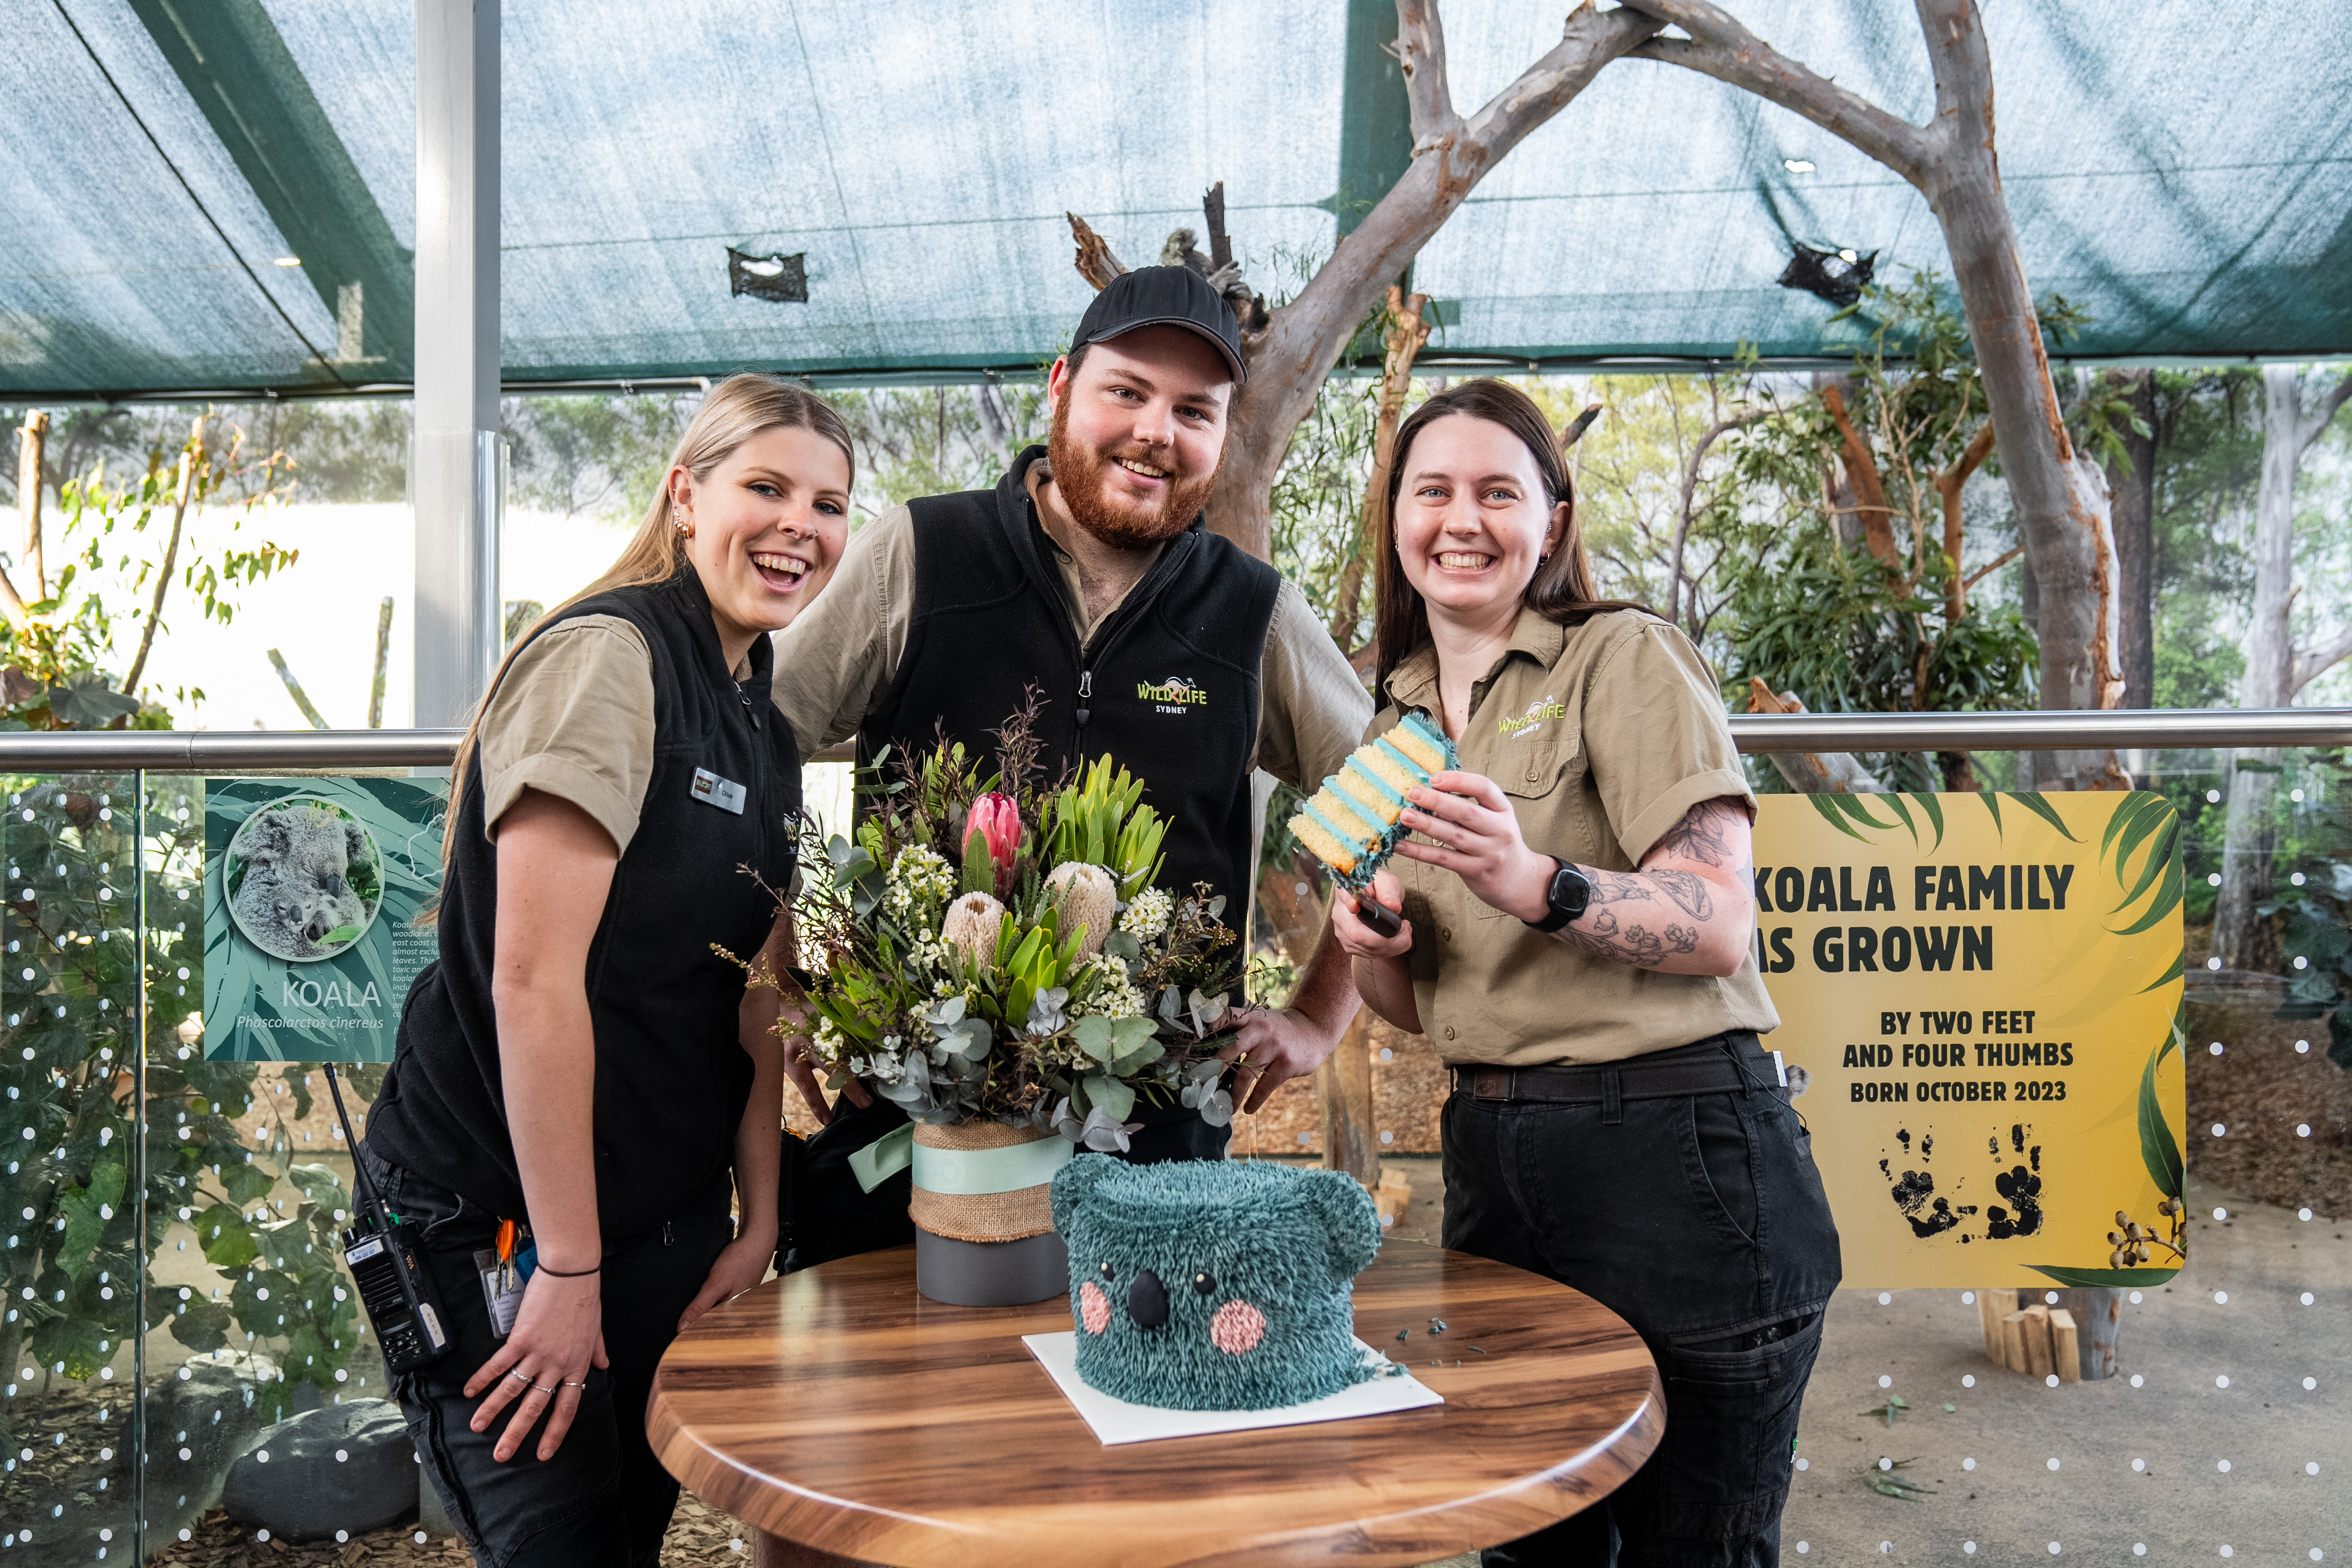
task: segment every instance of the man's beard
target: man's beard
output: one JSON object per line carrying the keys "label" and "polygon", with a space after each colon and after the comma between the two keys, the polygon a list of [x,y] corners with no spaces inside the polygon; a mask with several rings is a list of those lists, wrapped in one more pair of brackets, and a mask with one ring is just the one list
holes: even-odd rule
{"label": "man's beard", "polygon": [[1139,549],[1163,542],[1188,528],[1205,504],[1216,479],[1216,468],[1194,479],[1171,474],[1162,501],[1156,510],[1142,512],[1106,503],[1103,492],[1106,471],[1116,465],[1116,458],[1083,448],[1067,430],[1067,403],[1054,414],[1048,449],[1053,480],[1072,519],[1100,541],[1121,549]]}

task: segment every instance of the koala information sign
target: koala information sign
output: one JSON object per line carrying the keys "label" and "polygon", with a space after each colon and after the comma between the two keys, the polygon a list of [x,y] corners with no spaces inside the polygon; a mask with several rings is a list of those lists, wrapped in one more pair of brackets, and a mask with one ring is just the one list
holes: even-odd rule
{"label": "koala information sign", "polygon": [[411,982],[438,954],[436,932],[413,922],[438,889],[446,787],[442,781],[378,777],[212,778],[205,782],[204,1049],[206,1059],[384,1062],[393,1057],[397,1021]]}
{"label": "koala information sign", "polygon": [[[1987,794],[1763,796],[1755,833],[1758,959],[1783,1024],[1765,1043],[1811,1074],[1801,1110],[1843,1243],[1845,1284],[1867,1289],[2144,1285],[2169,1278],[2179,1259],[2162,1241],[2179,1241],[2185,1077],[2176,1018],[2183,990],[2179,824],[2165,798],[2149,793]],[[2159,1238],[2143,1259],[2109,1241],[2119,1210]]]}

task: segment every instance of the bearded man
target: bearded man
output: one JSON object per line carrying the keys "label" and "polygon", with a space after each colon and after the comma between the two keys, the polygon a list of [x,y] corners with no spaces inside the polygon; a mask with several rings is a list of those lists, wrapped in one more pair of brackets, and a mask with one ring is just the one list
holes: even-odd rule
{"label": "bearded man", "polygon": [[[1235,317],[1223,298],[1190,268],[1156,266],[1122,275],[1097,296],[1049,376],[1050,446],[1024,449],[993,489],[919,499],[863,527],[851,540],[834,586],[778,638],[774,695],[805,755],[855,733],[862,761],[888,745],[928,749],[940,732],[983,756],[1032,686],[1044,699],[1039,731],[1048,774],[1107,752],[1147,784],[1146,801],[1169,821],[1162,885],[1184,891],[1202,881],[1226,897],[1226,922],[1239,928],[1247,907],[1259,822],[1250,790],[1253,768],[1306,789],[1340,767],[1373,712],[1363,686],[1293,584],[1206,527],[1201,512],[1223,458],[1229,404],[1244,375]],[[1312,1071],[1328,1055],[1359,1005],[1346,962],[1326,931],[1287,1009],[1258,1011],[1241,1026],[1235,1101],[1254,1111],[1280,1082]],[[1138,1107],[1132,1159],[1222,1157],[1229,1136],[1186,1109]],[[831,1248],[803,1237],[803,1263]],[[802,1068],[803,1092],[823,1108]]]}

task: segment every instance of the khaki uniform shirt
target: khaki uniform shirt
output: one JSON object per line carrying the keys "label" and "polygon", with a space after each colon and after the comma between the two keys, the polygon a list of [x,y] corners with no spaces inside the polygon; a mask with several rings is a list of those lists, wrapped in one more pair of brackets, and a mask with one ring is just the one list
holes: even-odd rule
{"label": "khaki uniform shirt", "polygon": [[[514,657],[492,695],[478,731],[477,755],[483,784],[486,835],[495,840],[498,821],[527,788],[536,788],[579,806],[609,833],[618,850],[625,851],[638,825],[653,763],[656,727],[651,655],[639,628],[622,617],[590,614],[562,622],[537,637]],[[750,678],[748,657],[733,673],[738,681]]]}
{"label": "khaki uniform shirt", "polygon": [[[1639,611],[1604,612],[1570,629],[1523,609],[1507,652],[1473,689],[1469,719],[1457,742],[1462,770],[1487,775],[1504,790],[1530,848],[1601,869],[1629,871],[1696,804],[1725,795],[1753,804],[1713,675],[1681,632]],[[1613,1061],[1696,1041],[1732,1029],[1772,1030],[1780,1022],[1750,956],[1730,978],[1661,973],[1600,957],[1532,929],[1471,895],[1455,874],[1398,856],[1389,864],[1402,883],[1415,941],[1407,959],[1421,1021],[1444,1062],[1519,1066]],[[1426,645],[1392,672],[1386,685],[1391,705],[1373,720],[1365,739],[1392,727],[1405,709],[1441,712],[1435,652]]]}
{"label": "khaki uniform shirt", "polygon": [[[773,700],[792,726],[803,758],[852,735],[894,683],[908,637],[915,587],[915,542],[910,511],[900,505],[854,534],[832,584],[777,638]],[[1371,705],[1360,681],[1294,584],[1281,583],[1260,658],[1258,726],[1252,765],[1296,786],[1309,787],[1337,771],[1358,742]],[[1086,616],[1075,563],[1055,547],[1070,618],[1084,646],[1117,605],[1091,623]]]}

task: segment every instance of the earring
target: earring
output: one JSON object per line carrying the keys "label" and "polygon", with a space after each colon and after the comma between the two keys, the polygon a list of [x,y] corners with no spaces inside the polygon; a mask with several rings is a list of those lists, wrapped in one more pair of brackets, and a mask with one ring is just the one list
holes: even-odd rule
{"label": "earring", "polygon": [[675,525],[678,533],[682,536],[690,538],[692,534],[692,526],[690,515],[679,517]]}

